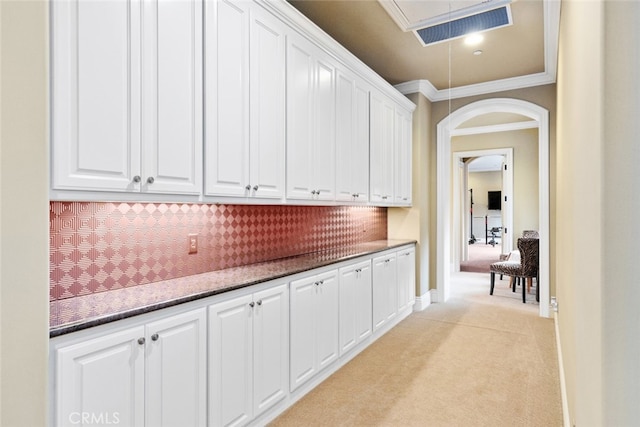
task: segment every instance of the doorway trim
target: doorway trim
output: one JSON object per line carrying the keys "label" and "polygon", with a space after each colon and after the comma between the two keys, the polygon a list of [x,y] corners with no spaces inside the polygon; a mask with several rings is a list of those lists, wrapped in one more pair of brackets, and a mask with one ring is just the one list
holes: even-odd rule
{"label": "doorway trim", "polygon": [[[549,210],[549,112],[544,108],[530,102],[511,98],[496,98],[477,101],[460,108],[450,114],[437,124],[437,170],[437,208],[436,231],[437,275],[437,302],[446,302],[450,295],[451,249],[452,230],[451,225],[452,212],[451,201],[451,169],[452,165],[451,138],[461,124],[477,116],[492,113],[515,113],[530,118],[531,122],[518,122],[499,125],[502,130],[510,130],[538,127],[538,153],[539,205],[540,263],[539,267],[540,287],[540,297],[539,314],[543,317],[550,317],[549,304],[550,257],[549,248],[550,229]],[[482,132],[482,128],[475,128],[474,133],[486,133],[486,129]]]}
{"label": "doorway trim", "polygon": [[[503,219],[502,223],[501,242],[502,253],[509,253],[512,249],[512,238],[509,230],[513,230],[513,147],[491,149],[493,148],[453,152],[453,168],[465,158],[498,155],[505,157],[503,165],[507,166],[506,170],[499,170],[505,175],[501,182],[501,189],[502,195],[507,201],[503,206],[502,215]],[[464,257],[465,249],[468,245],[467,225],[465,216],[470,210],[469,203],[460,203],[465,192],[465,182],[461,182],[458,174],[454,173],[453,178],[453,240],[454,244],[453,253],[453,269],[458,273],[461,261]],[[505,230],[509,236],[505,239]]]}

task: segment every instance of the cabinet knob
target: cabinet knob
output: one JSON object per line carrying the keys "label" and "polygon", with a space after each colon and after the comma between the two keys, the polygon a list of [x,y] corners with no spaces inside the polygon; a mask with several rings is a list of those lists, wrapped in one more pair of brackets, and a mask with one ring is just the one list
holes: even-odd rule
{"label": "cabinet knob", "polygon": [[245,188],[248,192],[249,191],[251,190],[251,185],[249,184],[247,184]]}
{"label": "cabinet knob", "polygon": [[149,184],[153,184],[155,180],[154,177],[148,177],[147,179],[147,183]]}
{"label": "cabinet knob", "polygon": [[319,195],[320,195],[321,191],[322,190],[316,190],[316,194]]}
{"label": "cabinet knob", "polygon": [[257,303],[258,306],[261,306],[262,304],[262,300],[258,300]]}
{"label": "cabinet knob", "polygon": [[159,339],[159,335],[158,333],[154,333],[151,337],[152,341],[157,341]]}
{"label": "cabinet knob", "polygon": [[311,192],[312,195],[315,195],[316,193],[315,189],[314,191],[313,189]]}
{"label": "cabinet knob", "polygon": [[141,182],[141,177],[138,175],[137,175],[133,177],[133,181],[134,183],[138,183]]}
{"label": "cabinet knob", "polygon": [[140,337],[137,341],[139,345],[144,345],[146,341],[144,337]]}
{"label": "cabinet knob", "polygon": [[253,188],[254,191],[256,191],[260,188],[259,187],[258,185],[254,185]]}
{"label": "cabinet knob", "polygon": [[253,301],[249,303],[249,305],[252,309],[255,305],[255,304]]}

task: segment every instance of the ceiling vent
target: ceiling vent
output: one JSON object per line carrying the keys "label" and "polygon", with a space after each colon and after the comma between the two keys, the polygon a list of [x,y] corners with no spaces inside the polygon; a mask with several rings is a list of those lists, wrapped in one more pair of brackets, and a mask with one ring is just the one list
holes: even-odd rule
{"label": "ceiling vent", "polygon": [[465,36],[469,34],[485,31],[511,25],[512,21],[510,7],[509,5],[468,16],[428,27],[415,30],[416,34],[425,46]]}

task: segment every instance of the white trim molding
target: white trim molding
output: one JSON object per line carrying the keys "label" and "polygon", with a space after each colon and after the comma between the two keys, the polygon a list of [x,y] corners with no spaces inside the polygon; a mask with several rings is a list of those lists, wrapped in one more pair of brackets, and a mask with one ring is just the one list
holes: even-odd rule
{"label": "white trim molding", "polygon": [[436,290],[431,290],[420,296],[417,296],[416,299],[415,303],[413,307],[413,311],[416,312],[421,311],[427,308],[432,302],[432,292]]}
{"label": "white trim molding", "polygon": [[550,230],[549,173],[549,111],[528,101],[506,98],[493,98],[475,102],[462,107],[443,119],[437,126],[437,146],[436,161],[437,187],[436,204],[437,216],[436,220],[437,236],[437,278],[438,302],[448,301],[450,291],[451,249],[452,230],[451,225],[451,166],[452,162],[451,137],[454,130],[467,121],[477,116],[492,113],[510,113],[517,114],[530,118],[538,124],[538,148],[539,208],[540,260],[539,270],[540,288],[540,316],[549,317],[550,250],[549,246]]}

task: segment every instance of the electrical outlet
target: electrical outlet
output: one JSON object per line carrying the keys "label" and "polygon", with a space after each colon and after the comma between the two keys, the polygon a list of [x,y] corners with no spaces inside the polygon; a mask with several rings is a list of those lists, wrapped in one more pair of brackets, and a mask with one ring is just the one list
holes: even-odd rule
{"label": "electrical outlet", "polygon": [[194,254],[198,252],[198,234],[189,234],[188,237],[189,248],[188,253],[190,254]]}

